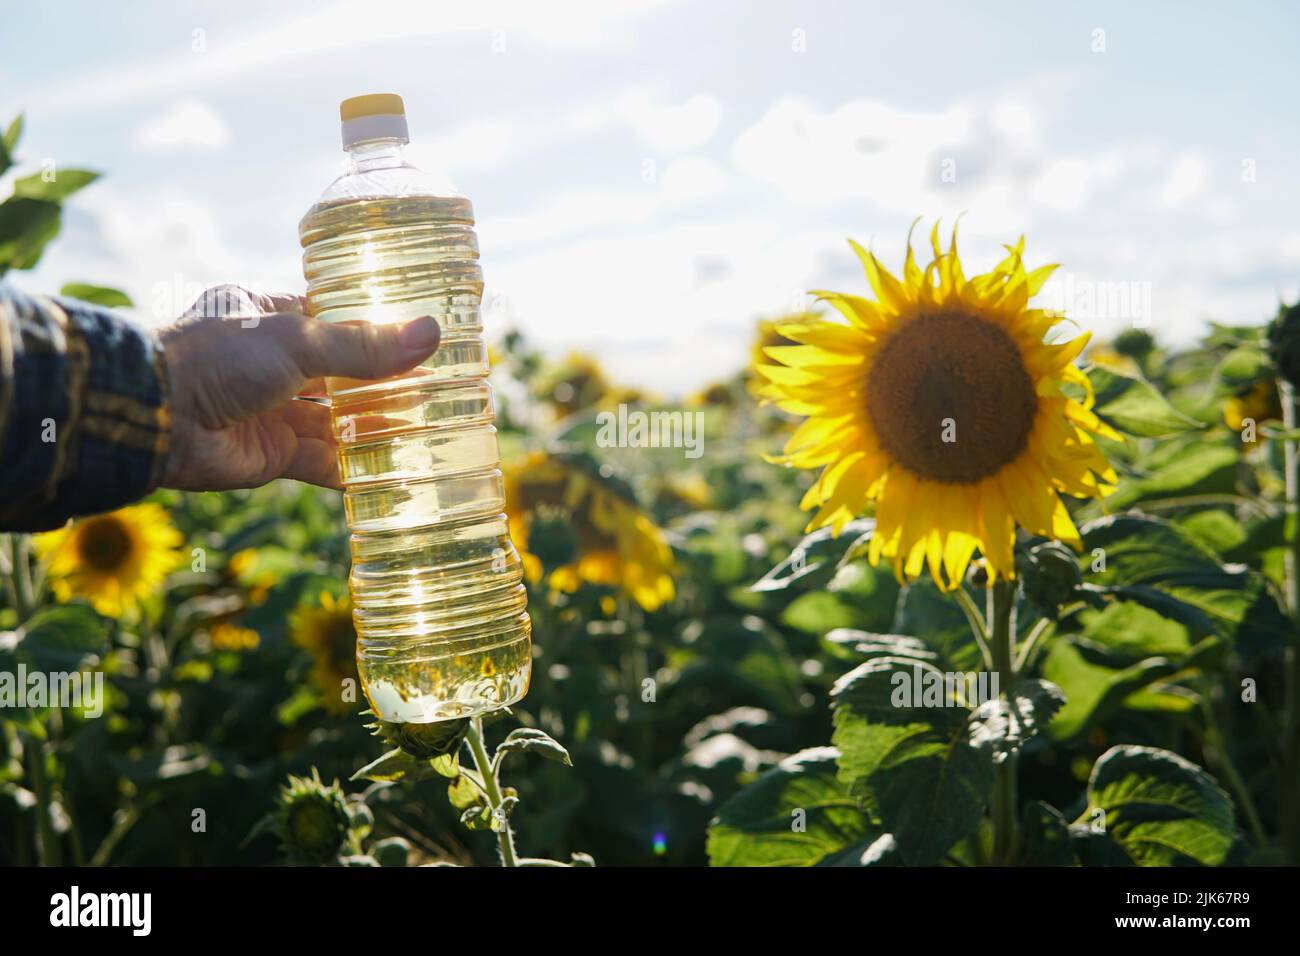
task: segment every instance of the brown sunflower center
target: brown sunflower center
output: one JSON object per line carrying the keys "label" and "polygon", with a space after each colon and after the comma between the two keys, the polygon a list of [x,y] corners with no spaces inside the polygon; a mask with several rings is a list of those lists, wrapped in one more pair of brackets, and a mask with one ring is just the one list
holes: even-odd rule
{"label": "brown sunflower center", "polygon": [[98,571],[111,572],[120,568],[130,553],[131,547],[131,537],[118,519],[112,517],[93,518],[83,524],[77,537],[77,553],[82,563]]}
{"label": "brown sunflower center", "polygon": [[1016,344],[1004,329],[975,316],[958,313],[923,315],[903,324],[880,348],[869,374],[866,391],[868,413],[883,448],[893,458],[923,478],[950,483],[972,484],[999,471],[1024,450],[1038,409],[1035,388]]}
{"label": "brown sunflower center", "polygon": [[576,543],[579,551],[587,554],[616,549],[618,540],[608,531],[597,525],[594,513],[596,503],[593,493],[588,489],[575,503],[569,493],[568,477],[556,479],[526,477],[519,485],[514,503],[521,511],[534,513],[527,548],[534,553],[545,548],[545,543],[533,538],[538,535],[555,534],[560,524],[571,545]]}

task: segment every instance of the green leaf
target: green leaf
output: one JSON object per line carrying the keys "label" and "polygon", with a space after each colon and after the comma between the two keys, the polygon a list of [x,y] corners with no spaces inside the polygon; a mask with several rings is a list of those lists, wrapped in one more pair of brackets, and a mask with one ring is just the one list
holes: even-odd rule
{"label": "green leaf", "polygon": [[1025,844],[1025,855],[1029,864],[1035,866],[1077,866],[1078,862],[1072,847],[1068,822],[1058,810],[1043,801],[1036,800],[1025,804],[1022,815],[1022,832]]}
{"label": "green leaf", "polygon": [[109,649],[107,621],[86,605],[70,604],[47,607],[36,612],[19,632],[15,652],[16,657],[30,667],[45,672],[76,672],[95,665]]}
{"label": "green leaf", "polygon": [[30,269],[38,263],[45,247],[58,233],[61,225],[61,207],[56,203],[21,197],[11,197],[0,204],[0,276],[8,269]]}
{"label": "green leaf", "polygon": [[14,181],[14,196],[59,203],[63,202],[74,193],[89,185],[100,177],[100,173],[79,169],[67,169],[33,174]]}
{"label": "green leaf", "polygon": [[1130,695],[1152,683],[1175,672],[1178,666],[1165,658],[1153,657],[1142,660],[1126,668],[1117,668],[1104,661],[1098,661],[1090,651],[1069,640],[1055,641],[1041,670],[1045,678],[1060,686],[1067,699],[1048,727],[1050,736],[1057,741],[1067,741],[1076,737],[1121,708]]}
{"label": "green leaf", "polygon": [[1104,568],[1088,572],[1087,579],[1094,589],[1117,598],[1134,601],[1186,626],[1196,640],[1212,634],[1230,642],[1245,658],[1273,652],[1296,641],[1295,628],[1282,611],[1262,575],[1242,565],[1226,565],[1182,529],[1158,518],[1127,513],[1093,521],[1081,529],[1087,562],[1097,567],[1096,555],[1104,556]]}
{"label": "green leaf", "polygon": [[874,527],[874,519],[858,519],[848,523],[839,536],[833,536],[831,527],[820,528],[806,535],[787,557],[751,587],[756,591],[784,590],[797,582],[817,586],[829,580],[845,552],[862,541]]}
{"label": "green leaf", "polygon": [[802,713],[807,709],[801,700],[803,689],[799,662],[790,651],[780,631],[756,615],[740,616],[715,614],[705,619],[690,622],[682,631],[683,649],[669,656],[672,664],[680,670],[673,695],[680,698],[689,692],[703,704],[731,697],[791,715]]}
{"label": "green leaf", "polygon": [[1167,463],[1141,478],[1122,482],[1120,487],[1106,502],[1111,509],[1128,508],[1135,503],[1166,498],[1205,494],[1226,494],[1234,492],[1240,456],[1237,450],[1227,445],[1195,443],[1184,448]]}
{"label": "green leaf", "polygon": [[420,760],[398,747],[384,754],[355,772],[349,779],[353,781],[364,779],[375,781],[418,780],[430,776],[432,771],[428,760]]}
{"label": "green leaf", "polygon": [[1203,770],[1176,754],[1156,748],[1133,746],[1112,747],[1095,763],[1088,787],[1088,807],[1081,820],[1091,819],[1094,808],[1104,810],[1106,834],[1138,866],[1163,866],[1197,864],[1213,867],[1224,862],[1234,838],[1234,812],[1230,798]]}
{"label": "green leaf", "polygon": [[493,829],[493,815],[490,807],[485,804],[481,806],[473,806],[464,810],[460,817],[460,822],[468,829],[472,831],[483,831]]}
{"label": "green leaf", "polygon": [[448,798],[450,803],[455,809],[464,810],[484,802],[484,796],[478,786],[464,774],[460,774],[448,784]]}
{"label": "green leaf", "polygon": [[459,760],[459,749],[450,752],[437,755],[429,760],[429,765],[436,774],[448,779],[454,779],[460,775]]}
{"label": "green leaf", "polygon": [[1086,610],[1079,616],[1084,625],[1080,640],[1128,658],[1141,658],[1153,656],[1168,656],[1174,659],[1188,652],[1193,645],[1187,627],[1179,622],[1162,615],[1141,604],[1127,601],[1115,601],[1099,611]]}
{"label": "green leaf", "polygon": [[[968,709],[957,702],[943,672],[917,661],[875,657],[841,677],[832,689],[834,724],[833,742],[840,751],[840,778],[877,813],[884,830],[892,835],[903,861],[910,865],[931,865],[938,862],[956,842],[978,829],[992,788],[994,772],[993,749],[972,745]],[[939,700],[914,697],[928,686]]]}
{"label": "green leaf", "polygon": [[836,594],[820,589],[799,595],[781,612],[780,621],[783,625],[811,634],[821,634],[831,630],[848,628],[862,622],[860,612],[851,602]]}
{"label": "green leaf", "polygon": [[1234,517],[1222,510],[1206,509],[1178,519],[1175,523],[1205,547],[1220,555],[1224,555],[1247,541],[1247,531]]}
{"label": "green leaf", "polygon": [[536,753],[548,759],[562,763],[567,766],[572,766],[572,760],[567,750],[543,730],[532,728],[518,728],[510,733],[496,749],[496,756],[518,752],[527,752]]}
{"label": "green leaf", "polygon": [[64,285],[60,290],[60,295],[77,299],[110,308],[129,308],[133,307],[133,301],[126,293],[114,288],[81,283],[70,283]]}
{"label": "green leaf", "polygon": [[20,139],[24,128],[25,120],[24,114],[20,113],[12,121],[0,138],[0,142],[5,148],[11,152],[15,150]]}
{"label": "green leaf", "polygon": [[977,748],[991,748],[996,761],[1016,753],[1048,724],[1065,703],[1065,696],[1060,687],[1048,681],[1037,679],[1018,680],[1004,695],[992,697],[979,705],[971,715],[970,724],[971,743]]}
{"label": "green leaf", "polygon": [[1100,417],[1119,430],[1138,437],[1159,437],[1201,428],[1201,424],[1178,411],[1147,381],[1129,377],[1099,366],[1094,366],[1086,371],[1096,397],[1095,411]]}
{"label": "green leaf", "polygon": [[835,628],[825,635],[825,642],[833,649],[842,652],[842,656],[881,657],[904,657],[918,660],[934,662],[937,656],[922,639],[905,635],[876,633],[850,628]]}
{"label": "green leaf", "polygon": [[850,849],[862,847],[857,856],[881,836],[836,774],[837,750],[828,746],[796,752],[724,802],[708,831],[707,850],[712,866],[808,866],[837,859]]}
{"label": "green leaf", "polygon": [[1248,387],[1260,379],[1273,374],[1273,363],[1265,349],[1252,346],[1241,346],[1228,353],[1220,362],[1215,371],[1215,378],[1231,391],[1238,391]]}
{"label": "green leaf", "polygon": [[14,153],[21,135],[24,123],[24,116],[20,113],[10,124],[0,138],[0,176],[9,170],[15,164]]}
{"label": "green leaf", "polygon": [[219,773],[220,767],[201,743],[175,745],[130,756],[111,754],[106,758],[116,773],[137,784],[159,783],[203,775]]}

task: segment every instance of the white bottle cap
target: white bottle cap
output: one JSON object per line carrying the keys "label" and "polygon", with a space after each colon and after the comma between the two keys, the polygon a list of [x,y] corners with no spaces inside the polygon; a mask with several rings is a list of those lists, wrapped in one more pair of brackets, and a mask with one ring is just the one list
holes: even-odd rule
{"label": "white bottle cap", "polygon": [[340,115],[342,122],[342,141],[345,150],[359,143],[378,140],[398,140],[404,144],[409,142],[409,135],[402,98],[395,94],[370,94],[345,99],[340,105]]}

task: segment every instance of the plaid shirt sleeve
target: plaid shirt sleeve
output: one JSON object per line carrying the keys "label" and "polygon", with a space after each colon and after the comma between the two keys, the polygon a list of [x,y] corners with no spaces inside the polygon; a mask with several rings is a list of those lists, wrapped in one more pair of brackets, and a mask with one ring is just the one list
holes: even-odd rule
{"label": "plaid shirt sleeve", "polygon": [[170,441],[169,387],[159,337],[105,309],[77,301],[30,296],[0,285],[0,531],[38,531],[59,527],[71,517],[110,510],[144,496],[159,485]]}

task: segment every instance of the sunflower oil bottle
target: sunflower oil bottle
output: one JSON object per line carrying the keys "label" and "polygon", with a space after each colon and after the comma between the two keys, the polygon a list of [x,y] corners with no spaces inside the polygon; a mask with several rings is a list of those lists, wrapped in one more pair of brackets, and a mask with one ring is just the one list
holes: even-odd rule
{"label": "sunflower oil bottle", "polygon": [[403,323],[423,315],[435,315],[443,331],[439,350],[413,371],[385,381],[327,379],[342,474],[352,562],[350,581],[360,678],[371,707],[383,721],[417,723],[462,718],[500,708],[524,697],[530,680],[530,629],[521,563],[508,535],[493,399],[479,313],[483,285],[471,203],[445,183],[414,168],[402,158],[408,135],[402,99],[390,93],[344,100],[340,109],[349,169],[328,188],[299,224],[309,312],[324,322]]}

